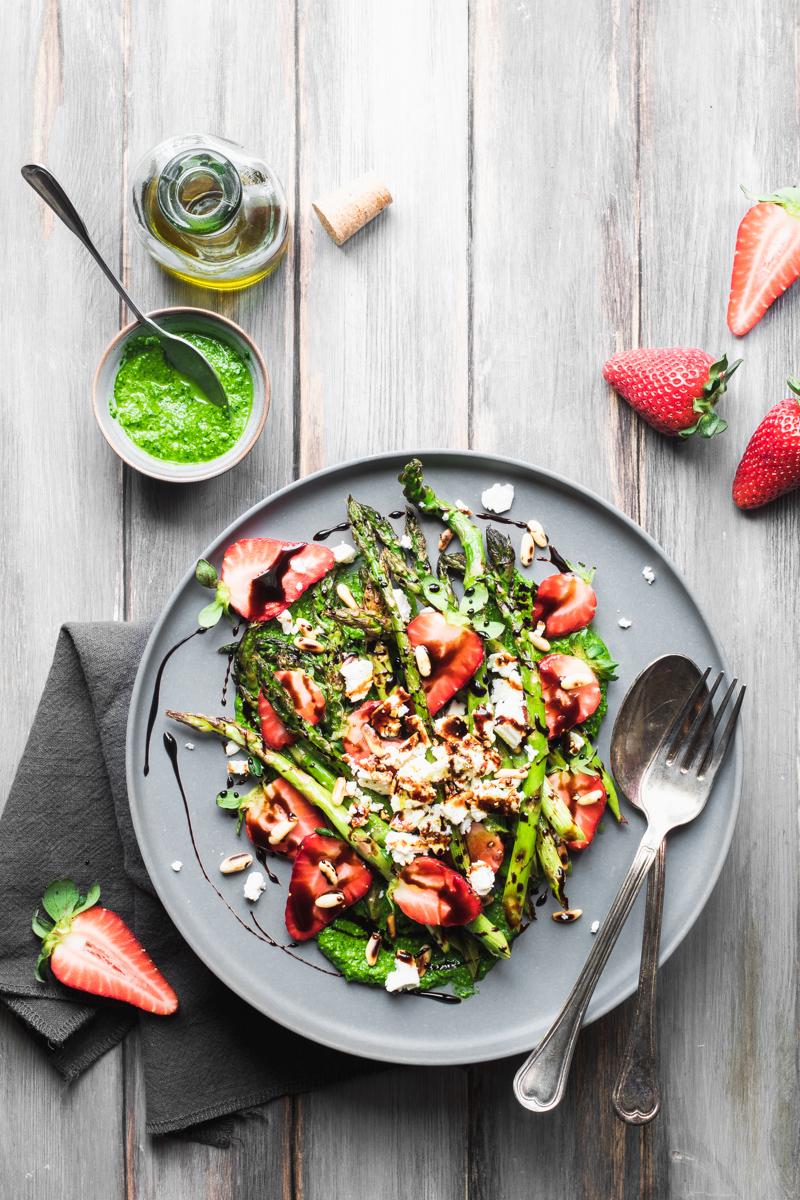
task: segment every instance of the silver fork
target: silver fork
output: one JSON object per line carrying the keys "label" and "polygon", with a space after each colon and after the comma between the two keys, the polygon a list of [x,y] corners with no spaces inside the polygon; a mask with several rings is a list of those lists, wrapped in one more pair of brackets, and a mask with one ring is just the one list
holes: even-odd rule
{"label": "silver fork", "polygon": [[[712,710],[712,700],[724,676],[721,672],[686,732],[681,728],[703,690],[711,668],[707,668],[666,732],[642,780],[639,805],[647,818],[647,826],[629,870],[604,921],[585,964],[562,1009],[547,1034],[519,1070],[514,1081],[514,1093],[521,1104],[532,1111],[545,1112],[554,1109],[563,1097],[572,1057],[584,1015],[601,974],[663,840],[671,830],[694,820],[703,810],[735,729],[745,692],[743,685],[734,700],[738,680],[733,678],[711,722],[706,720]],[[727,710],[729,715],[716,743],[714,739]]]}

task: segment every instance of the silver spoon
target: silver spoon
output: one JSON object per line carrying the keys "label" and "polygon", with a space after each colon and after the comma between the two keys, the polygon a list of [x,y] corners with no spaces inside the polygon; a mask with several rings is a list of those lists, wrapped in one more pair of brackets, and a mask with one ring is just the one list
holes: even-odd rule
{"label": "silver spoon", "polygon": [[[627,874],[602,925],[587,960],[557,1018],[516,1075],[513,1088],[520,1104],[535,1112],[552,1111],[562,1100],[579,1031],[590,999],[664,837],[673,829],[691,822],[702,813],[731,740],[737,722],[745,690],[743,686],[731,704],[738,680],[734,679],[709,723],[712,699],[723,677],[721,672],[688,730],[684,730],[685,718],[692,712],[711,669],[707,669],[666,733],[642,778],[639,794],[641,809],[648,823]],[[726,715],[725,723],[715,742],[715,735]]]}
{"label": "silver spoon", "polygon": [[[611,740],[610,766],[617,785],[632,806],[641,809],[639,792],[642,778],[666,730],[700,677],[700,671],[692,661],[681,655],[668,655],[653,661],[634,681],[626,695],[615,722]],[[646,1124],[658,1114],[661,1102],[657,1068],[656,988],[664,893],[666,838],[661,843],[648,879],[641,960],[635,1013],[612,1098],[616,1114],[627,1124]]]}
{"label": "silver spoon", "polygon": [[63,188],[48,169],[38,164],[27,164],[21,168],[22,176],[88,250],[139,322],[158,338],[166,359],[174,368],[196,384],[208,401],[228,411],[229,407],[227,396],[216,373],[206,357],[188,341],[167,331],[139,309],[102,257],[92,241],[84,223]]}

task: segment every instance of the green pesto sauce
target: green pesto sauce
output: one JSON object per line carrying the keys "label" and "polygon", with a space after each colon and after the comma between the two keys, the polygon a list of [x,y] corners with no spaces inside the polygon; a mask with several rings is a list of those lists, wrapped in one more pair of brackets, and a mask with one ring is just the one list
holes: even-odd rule
{"label": "green pesto sauce", "polygon": [[[317,940],[320,949],[347,981],[383,987],[395,964],[394,953],[382,947],[375,967],[370,967],[365,958],[367,935],[360,927],[345,919],[341,918],[318,933]],[[475,988],[467,967],[461,964],[455,965],[458,955],[452,954],[446,959],[436,948],[429,967],[421,979],[420,991],[450,985],[456,995],[465,998],[474,994]],[[422,939],[399,937],[394,945],[417,954],[423,944]]]}
{"label": "green pesto sauce", "polygon": [[110,412],[136,446],[155,458],[178,463],[201,463],[220,457],[236,443],[245,428],[252,408],[253,384],[248,364],[240,352],[218,338],[194,333],[181,333],[183,337],[203,352],[217,373],[228,398],[230,409],[228,413],[205,399],[201,391],[167,362],[157,339],[150,335],[137,336],[126,343],[115,380]]}

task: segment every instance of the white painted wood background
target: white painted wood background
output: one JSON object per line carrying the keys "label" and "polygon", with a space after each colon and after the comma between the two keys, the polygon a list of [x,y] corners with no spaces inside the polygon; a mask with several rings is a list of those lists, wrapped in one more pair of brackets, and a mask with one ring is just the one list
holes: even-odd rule
{"label": "white painted wood background", "polygon": [[[525,457],[584,482],[636,518],[680,564],[753,692],[747,712],[745,797],[733,850],[706,912],[661,975],[662,1117],[646,1131],[627,1130],[613,1118],[609,1097],[631,1006],[598,1022],[582,1035],[567,1101],[555,1115],[536,1120],[518,1108],[510,1093],[513,1061],[469,1070],[398,1071],[274,1104],[243,1121],[229,1152],[145,1138],[137,1044],[129,1040],[67,1091],[13,1020],[0,1015],[0,1197],[4,1200],[190,1200],[258,1195],[263,1200],[537,1200],[547,1198],[786,1198],[798,1196],[798,579],[800,575],[800,505],[796,496],[746,519],[729,502],[729,480],[750,430],[800,364],[800,294],[782,299],[741,346],[746,362],[726,400],[731,429],[716,445],[672,445],[641,426],[602,384],[599,367],[610,351],[627,345],[691,344],[733,350],[724,318],[733,236],[744,206],[738,183],[768,190],[798,181],[798,12],[792,0],[573,0],[36,0],[3,0],[2,68],[2,438],[3,786],[10,782],[63,619],[153,617],[196,551],[243,509],[297,475],[356,454],[421,445],[467,446]],[[186,302],[216,307],[246,326],[264,350],[272,373],[273,407],[261,442],[243,465],[222,479],[184,489],[159,485],[122,470],[95,428],[89,404],[93,366],[123,317],[112,293],[78,243],[37,203],[16,172],[29,159],[45,161],[67,185],[99,243],[144,305]],[[175,284],[150,262],[132,233],[126,182],[140,153],[164,136],[193,130],[218,133],[262,150],[286,183],[296,217],[293,247],[279,275],[247,293],[223,298]],[[386,178],[397,203],[342,251],[330,244],[309,209],[314,194],[370,166]]]}

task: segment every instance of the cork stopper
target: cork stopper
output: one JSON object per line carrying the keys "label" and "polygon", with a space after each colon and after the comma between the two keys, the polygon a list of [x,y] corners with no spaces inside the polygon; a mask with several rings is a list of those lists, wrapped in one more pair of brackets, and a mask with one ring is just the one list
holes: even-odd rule
{"label": "cork stopper", "polygon": [[341,246],[392,202],[392,195],[374,172],[368,172],[337,189],[311,205],[323,226],[336,245]]}

